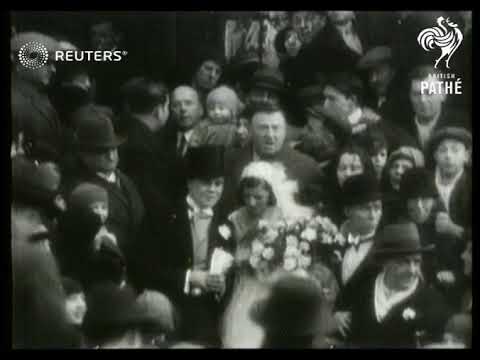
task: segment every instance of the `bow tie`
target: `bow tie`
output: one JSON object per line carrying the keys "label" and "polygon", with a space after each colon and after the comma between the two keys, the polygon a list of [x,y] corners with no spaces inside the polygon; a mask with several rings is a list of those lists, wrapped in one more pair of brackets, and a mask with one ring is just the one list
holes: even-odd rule
{"label": "bow tie", "polygon": [[371,240],[371,236],[367,235],[368,236],[361,236],[359,235],[355,236],[350,233],[349,232],[347,240],[347,244],[351,246],[354,246],[355,250],[358,250],[359,246],[364,243]]}
{"label": "bow tie", "polygon": [[211,219],[213,216],[213,211],[211,208],[203,209],[197,209],[189,208],[188,212],[189,214],[189,219],[191,219],[194,217],[200,219]]}

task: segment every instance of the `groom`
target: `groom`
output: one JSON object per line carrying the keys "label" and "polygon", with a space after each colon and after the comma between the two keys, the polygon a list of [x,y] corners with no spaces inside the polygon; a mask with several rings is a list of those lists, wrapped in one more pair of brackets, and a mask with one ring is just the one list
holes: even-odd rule
{"label": "groom", "polygon": [[212,274],[209,270],[214,249],[220,247],[228,250],[229,242],[221,237],[218,229],[222,219],[216,210],[216,206],[223,192],[224,183],[223,148],[214,145],[188,149],[186,157],[188,193],[180,200],[175,209],[168,216],[164,225],[164,236],[160,238],[138,239],[145,243],[137,250],[136,279],[139,287],[158,290],[168,295],[178,310],[179,320],[179,336],[181,340],[190,341],[213,346],[219,346],[218,322],[222,307],[227,284],[226,275]]}

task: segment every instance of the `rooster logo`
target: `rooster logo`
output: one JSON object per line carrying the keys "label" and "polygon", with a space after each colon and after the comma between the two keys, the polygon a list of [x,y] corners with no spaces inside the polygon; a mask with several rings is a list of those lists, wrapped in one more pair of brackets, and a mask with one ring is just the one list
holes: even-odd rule
{"label": "rooster logo", "polygon": [[463,39],[463,36],[457,24],[453,23],[449,18],[439,17],[437,20],[438,27],[427,28],[421,31],[417,38],[418,43],[422,46],[425,51],[429,51],[437,48],[441,48],[441,55],[435,62],[435,67],[436,69],[439,62],[446,57],[446,67],[450,69],[449,63],[450,59],[461,43]]}

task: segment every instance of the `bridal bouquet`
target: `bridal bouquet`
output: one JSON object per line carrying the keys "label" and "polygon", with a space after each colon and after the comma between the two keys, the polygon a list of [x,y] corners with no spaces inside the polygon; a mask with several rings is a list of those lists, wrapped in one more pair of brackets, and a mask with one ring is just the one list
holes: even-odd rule
{"label": "bridal bouquet", "polygon": [[249,266],[256,272],[260,274],[268,274],[279,268],[289,272],[297,272],[301,273],[308,272],[313,263],[319,260],[327,260],[335,257],[337,253],[339,258],[341,253],[340,249],[344,246],[346,241],[338,229],[328,218],[318,216],[309,220],[298,220],[294,222],[282,222],[274,226],[261,221],[253,234],[250,249]]}

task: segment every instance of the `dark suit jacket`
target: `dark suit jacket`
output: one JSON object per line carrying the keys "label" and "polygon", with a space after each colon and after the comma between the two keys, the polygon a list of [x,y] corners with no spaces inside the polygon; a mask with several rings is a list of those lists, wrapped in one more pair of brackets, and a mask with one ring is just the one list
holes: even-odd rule
{"label": "dark suit jacket", "polygon": [[[225,165],[226,173],[224,199],[222,210],[222,214],[226,215],[230,213],[238,207],[237,194],[238,187],[243,169],[253,160],[253,152],[252,143],[240,149],[227,149],[225,156]],[[316,183],[320,183],[322,172],[319,166],[312,158],[297,151],[284,144],[283,148],[273,161],[280,162],[285,167],[287,175],[290,179],[298,181],[300,191],[305,188],[310,184]]]}
{"label": "dark suit jacket", "polygon": [[144,217],[144,206],[135,186],[130,179],[119,170],[114,171],[117,177],[117,184],[112,184],[87,170],[84,165],[77,160],[76,164],[71,164],[75,167],[72,172],[66,174],[65,185],[64,189],[67,194],[71,192],[75,186],[83,182],[91,182],[107,190],[109,201],[109,213],[106,226],[117,238],[117,242],[121,250],[126,254],[127,243],[136,241],[138,233]]}
{"label": "dark suit jacket", "polygon": [[[21,80],[13,80],[11,88],[12,100],[12,131],[13,139],[16,139],[19,133],[23,131],[25,144],[30,142],[32,144],[34,155],[45,156],[50,157],[50,160],[54,160],[63,153],[64,141],[62,134],[62,127],[57,114],[50,101],[47,95],[41,93],[31,85]],[[36,154],[37,151],[42,154]]]}
{"label": "dark suit jacket", "polygon": [[[136,287],[140,289],[145,288],[153,289],[163,292],[171,298],[179,311],[181,327],[180,332],[185,338],[213,343],[218,343],[218,322],[221,311],[224,305],[223,298],[219,301],[210,293],[195,297],[184,294],[185,279],[187,270],[193,267],[193,243],[188,215],[188,207],[184,198],[171,213],[163,224],[164,229],[163,234],[156,234],[152,237],[144,236],[140,237],[133,250],[129,252],[135,259],[131,262],[133,266],[132,278]],[[216,246],[231,251],[231,245],[220,236],[218,228],[222,223],[222,217],[215,210],[209,230],[208,262]]]}
{"label": "dark suit jacket", "polygon": [[[415,331],[425,331],[425,340],[435,341],[441,339],[446,322],[451,314],[451,311],[440,294],[434,288],[428,287],[421,283],[411,296],[394,307],[380,324],[376,318],[374,304],[374,288],[378,271],[373,270],[363,275],[361,287],[359,286],[356,295],[356,301],[352,302],[349,308],[352,314],[351,328],[347,340],[355,347],[408,347],[412,348],[416,346]],[[413,309],[416,313],[416,319],[407,322],[403,317],[403,311],[408,308]]]}

